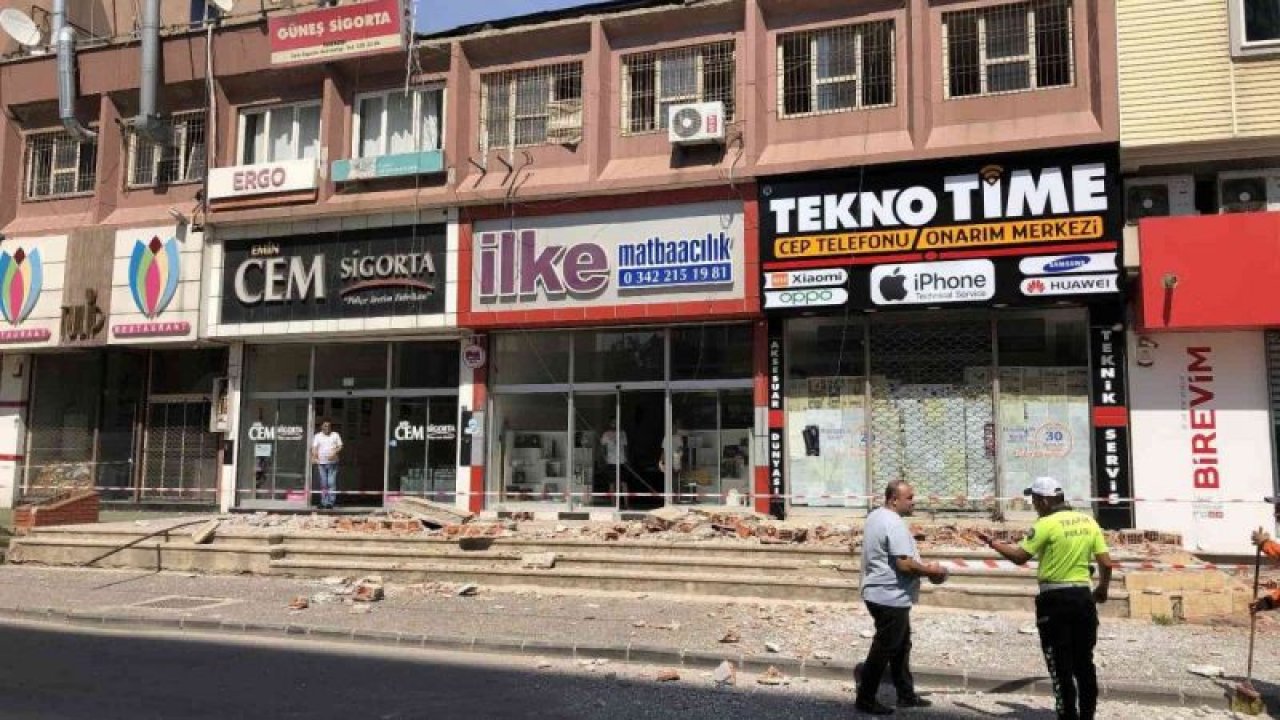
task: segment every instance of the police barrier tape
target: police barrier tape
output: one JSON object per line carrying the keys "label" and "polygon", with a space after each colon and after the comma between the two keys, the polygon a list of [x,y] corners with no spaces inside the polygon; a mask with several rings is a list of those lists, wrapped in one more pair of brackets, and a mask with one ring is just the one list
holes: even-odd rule
{"label": "police barrier tape", "polygon": [[[813,494],[643,492],[549,492],[437,490],[432,491],[362,490],[334,490],[331,494],[359,496],[388,495],[470,497],[526,498],[531,497],[551,499],[590,498],[664,498],[709,500],[736,497],[740,500],[824,500],[873,501],[882,498],[881,494]],[[1191,503],[1272,505],[1263,499],[1226,498],[1094,497],[1067,497],[1066,502],[1111,505],[1130,503]],[[58,484],[52,485],[31,484],[20,486],[24,490],[46,490],[88,489],[119,492],[140,490],[146,492],[219,493],[217,488],[172,487],[168,486],[99,486]],[[1029,498],[1023,495],[1009,496],[967,496],[923,495],[917,494],[916,502],[986,503],[1020,501],[1029,502]],[[288,489],[236,488],[236,494],[269,494],[304,493],[319,495],[322,491],[319,487]]]}

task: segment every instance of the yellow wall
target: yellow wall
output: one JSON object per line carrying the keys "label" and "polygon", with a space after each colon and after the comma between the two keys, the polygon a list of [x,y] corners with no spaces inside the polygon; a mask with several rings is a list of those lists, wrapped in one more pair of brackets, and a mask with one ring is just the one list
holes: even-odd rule
{"label": "yellow wall", "polygon": [[1280,57],[1234,61],[1231,56],[1227,0],[1117,0],[1121,141],[1128,146],[1154,145],[1280,134]]}

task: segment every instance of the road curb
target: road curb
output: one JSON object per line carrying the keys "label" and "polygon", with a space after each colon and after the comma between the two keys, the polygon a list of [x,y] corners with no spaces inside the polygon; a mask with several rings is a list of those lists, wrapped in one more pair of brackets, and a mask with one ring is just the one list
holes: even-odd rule
{"label": "road curb", "polygon": [[[509,638],[424,635],[383,631],[349,630],[337,627],[294,623],[256,623],[193,618],[148,618],[94,611],[65,610],[49,607],[0,607],[0,621],[35,622],[110,630],[143,630],[225,635],[229,634],[295,640],[352,643],[390,647],[586,660],[599,659],[627,663],[661,665],[707,670],[727,660],[746,672],[760,672],[771,665],[794,677],[852,681],[854,665],[831,660],[734,653],[712,653],[629,643],[625,645],[571,644]],[[921,687],[991,694],[1052,695],[1052,685],[1046,676],[967,671],[921,666],[912,670]],[[1225,701],[1225,693],[1191,689],[1156,687],[1133,681],[1103,681],[1098,684],[1100,699],[1172,707],[1214,706]]]}

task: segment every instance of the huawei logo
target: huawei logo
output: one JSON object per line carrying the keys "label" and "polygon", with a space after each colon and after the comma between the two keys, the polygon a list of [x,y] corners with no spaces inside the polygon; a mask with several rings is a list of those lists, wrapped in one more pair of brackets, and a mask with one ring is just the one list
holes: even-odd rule
{"label": "huawei logo", "polygon": [[1028,283],[1026,287],[1026,292],[1029,294],[1039,294],[1045,291],[1046,286],[1041,280],[1037,279]]}

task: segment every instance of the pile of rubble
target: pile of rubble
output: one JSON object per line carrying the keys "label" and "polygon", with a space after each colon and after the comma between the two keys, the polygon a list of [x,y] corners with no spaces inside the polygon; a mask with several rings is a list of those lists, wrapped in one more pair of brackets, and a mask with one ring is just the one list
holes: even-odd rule
{"label": "pile of rubble", "polygon": [[[576,539],[605,542],[640,539],[665,542],[792,544],[859,549],[862,533],[860,525],[817,522],[784,521],[744,508],[727,509],[672,506],[650,511],[641,520],[585,522],[570,524],[535,521],[532,513],[515,513],[498,520],[480,520],[473,514],[450,505],[405,497],[387,510],[373,512],[366,516],[289,516],[260,513],[221,520],[224,528],[228,525],[282,531],[327,531],[436,537],[454,541],[486,541],[501,538],[542,539]],[[962,520],[954,523],[912,524],[912,531],[922,550],[986,549],[978,536],[980,531],[1006,542],[1019,542],[1029,528]],[[1165,555],[1178,551],[1182,543],[1178,534],[1152,531],[1119,531],[1106,533],[1110,547],[1150,556]]]}

